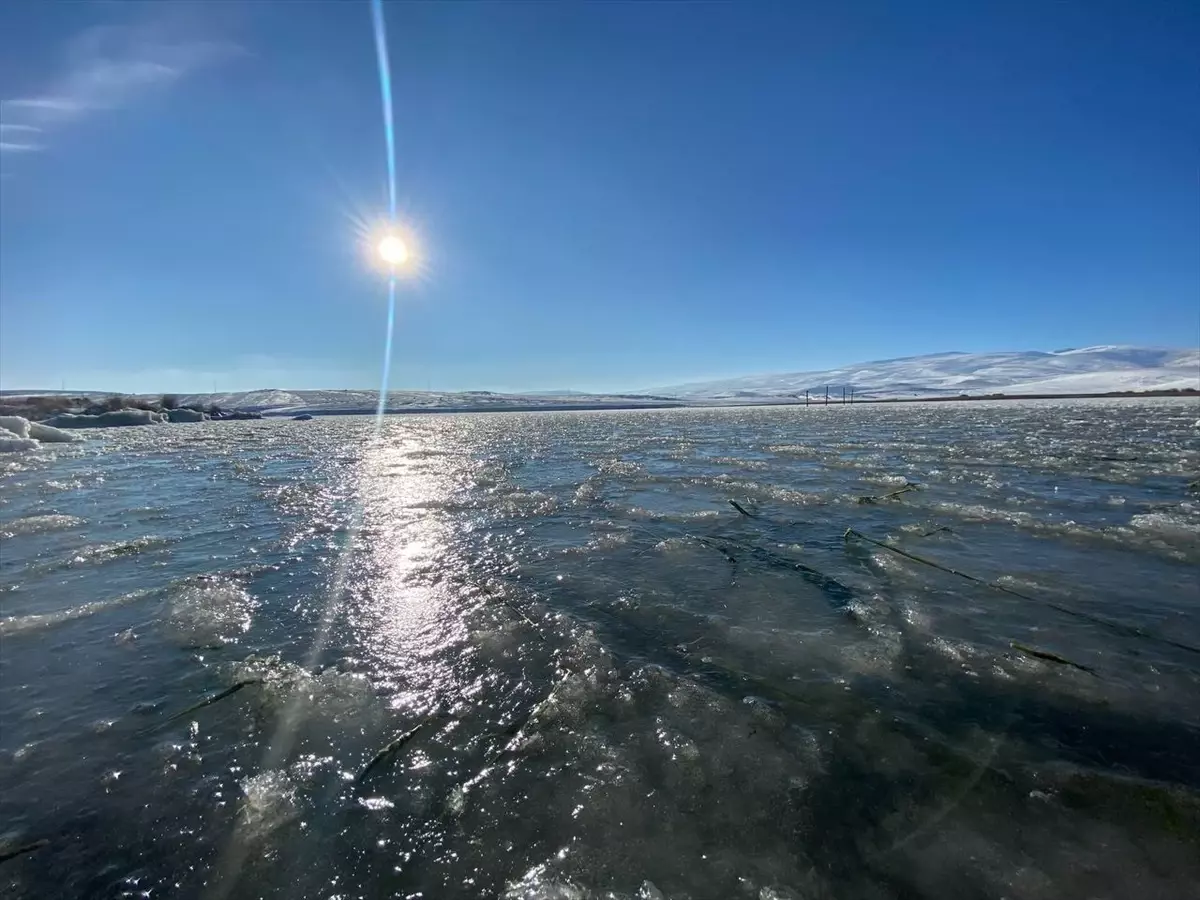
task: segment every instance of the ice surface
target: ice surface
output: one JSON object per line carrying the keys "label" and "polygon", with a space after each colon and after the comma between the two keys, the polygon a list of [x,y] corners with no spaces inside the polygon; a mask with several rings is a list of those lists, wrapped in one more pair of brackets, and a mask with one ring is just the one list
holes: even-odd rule
{"label": "ice surface", "polygon": [[284,771],[268,771],[242,779],[241,786],[244,796],[241,814],[241,823],[243,830],[243,838],[250,840],[261,838],[296,817],[301,809],[296,787]]}
{"label": "ice surface", "polygon": [[[387,421],[380,440],[370,419],[196,425],[107,431],[102,453],[42,452],[19,457],[0,491],[0,547],[6,785],[0,818],[59,841],[6,867],[26,898],[146,891],[203,897],[231,856],[245,861],[232,892],[242,896],[445,896],[633,898],[1002,898],[1184,897],[1200,878],[1194,840],[1197,734],[1194,654],[1131,630],[1196,645],[1197,479],[1196,402],[1192,399],[903,404],[807,410],[756,408],[589,415],[413,416]],[[844,537],[847,524],[927,559],[1004,585],[1015,596]],[[355,774],[417,723],[426,726],[356,785]],[[1095,668],[1097,675],[1015,651],[1013,641]],[[177,720],[172,716],[247,679],[255,684]],[[883,503],[858,504],[909,482],[923,486]]]}
{"label": "ice surface", "polygon": [[220,646],[250,628],[255,603],[248,591],[236,580],[222,577],[204,579],[181,584],[173,591],[168,604],[168,615],[173,626],[185,644],[197,646]]}
{"label": "ice surface", "polygon": [[81,527],[87,524],[86,520],[77,516],[58,514],[42,514],[22,517],[6,523],[0,530],[0,537],[10,537],[21,534],[32,534],[48,531]]}

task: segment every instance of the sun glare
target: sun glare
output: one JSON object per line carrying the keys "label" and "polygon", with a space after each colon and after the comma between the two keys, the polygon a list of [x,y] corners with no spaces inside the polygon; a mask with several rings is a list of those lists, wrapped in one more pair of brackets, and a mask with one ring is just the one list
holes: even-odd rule
{"label": "sun glare", "polygon": [[378,246],[378,252],[381,259],[386,263],[393,266],[400,266],[406,263],[409,257],[409,251],[404,241],[395,235],[388,235],[383,237]]}

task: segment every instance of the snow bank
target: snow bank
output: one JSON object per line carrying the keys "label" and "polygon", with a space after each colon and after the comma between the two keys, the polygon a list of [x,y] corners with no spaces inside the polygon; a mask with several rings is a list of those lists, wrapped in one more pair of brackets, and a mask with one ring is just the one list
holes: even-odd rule
{"label": "snow bank", "polygon": [[116,427],[159,424],[166,423],[166,414],[144,410],[130,409],[102,413],[98,415],[88,415],[63,413],[48,419],[44,424],[54,428],[67,428],[76,429],[106,427]]}

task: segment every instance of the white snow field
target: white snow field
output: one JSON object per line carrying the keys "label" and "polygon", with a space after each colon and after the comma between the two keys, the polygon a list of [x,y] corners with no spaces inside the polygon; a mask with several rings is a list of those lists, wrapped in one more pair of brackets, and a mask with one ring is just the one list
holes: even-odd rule
{"label": "white snow field", "polygon": [[854,388],[856,398],[871,399],[931,396],[980,395],[1001,392],[1008,394],[1100,393],[1104,392],[1200,388],[1200,350],[1117,346],[1101,346],[1048,352],[1022,351],[987,353],[945,353],[869,362],[828,370],[756,375],[660,387],[654,392],[690,400],[719,400],[749,402],[802,397],[806,389],[823,397],[826,386],[840,399],[842,387]]}

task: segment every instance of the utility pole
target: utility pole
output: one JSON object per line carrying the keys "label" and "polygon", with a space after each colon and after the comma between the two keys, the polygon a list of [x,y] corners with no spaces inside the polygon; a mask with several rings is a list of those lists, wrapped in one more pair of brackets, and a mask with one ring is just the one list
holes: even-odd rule
{"label": "utility pole", "polygon": [[806,389],[805,394],[805,406],[808,407],[810,402],[809,393],[810,393],[808,389]]}
{"label": "utility pole", "polygon": [[825,387],[825,405],[829,405],[829,387],[827,384]]}

